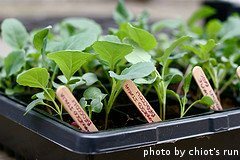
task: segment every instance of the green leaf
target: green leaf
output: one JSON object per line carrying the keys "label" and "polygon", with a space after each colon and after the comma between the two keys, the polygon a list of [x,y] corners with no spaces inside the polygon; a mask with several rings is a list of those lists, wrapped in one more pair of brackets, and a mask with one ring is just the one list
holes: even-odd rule
{"label": "green leaf", "polygon": [[[45,92],[44,90],[44,99],[50,101],[54,101],[55,99],[55,91],[53,89],[49,88],[47,88]],[[49,94],[47,94],[48,91]]]}
{"label": "green leaf", "polygon": [[157,42],[155,38],[152,34],[145,30],[138,28],[135,27],[128,23],[126,29],[128,30],[126,31],[130,39],[134,40],[138,45],[146,51],[149,51],[153,49],[157,46]]}
{"label": "green leaf", "polygon": [[3,59],[4,58],[0,57],[0,67],[3,67]]}
{"label": "green leaf", "polygon": [[100,101],[103,100],[107,95],[108,94],[103,94],[99,88],[95,87],[90,87],[84,91],[83,95],[84,97],[80,99],[80,103],[84,106],[84,108],[90,105],[87,105],[87,101],[85,100],[91,100],[90,104],[91,108],[92,111],[98,113],[100,113],[102,109],[103,105],[104,104]]}
{"label": "green leaf", "polygon": [[99,39],[99,41],[105,41],[117,43],[121,43],[120,39],[116,36],[112,35],[104,35],[106,36],[101,36]]}
{"label": "green leaf", "polygon": [[208,38],[216,38],[218,34],[222,27],[222,25],[220,21],[215,19],[210,21],[209,21],[206,26],[206,32],[208,36]]}
{"label": "green leaf", "polygon": [[6,88],[5,90],[5,94],[8,95],[21,94],[25,92],[25,88],[21,86],[17,85],[15,87],[11,88]]}
{"label": "green leaf", "polygon": [[23,72],[17,76],[17,83],[20,85],[32,87],[36,88],[40,88],[45,89],[48,83],[49,75],[47,69],[43,68],[33,68]]}
{"label": "green leaf", "polygon": [[236,53],[232,54],[231,55],[228,60],[229,60],[230,63],[233,68],[237,68],[238,66],[239,65],[235,63],[238,62],[240,58],[240,54]]}
{"label": "green leaf", "polygon": [[151,55],[144,50],[138,47],[135,47],[133,51],[134,52],[132,52],[129,54],[125,56],[125,59],[130,63],[135,64],[141,62],[150,62],[151,60]]}
{"label": "green leaf", "polygon": [[[59,75],[61,76],[57,76],[57,77],[62,83],[66,85],[67,84],[72,92],[75,88],[84,84],[86,84],[85,80],[82,79],[84,78],[77,76],[72,76],[69,81],[68,81],[64,75]],[[58,88],[61,84],[58,84],[54,82],[53,83],[52,81],[54,88]]]}
{"label": "green leaf", "polygon": [[68,85],[75,84],[81,80],[81,78],[71,78],[67,83]]}
{"label": "green leaf", "polygon": [[123,0],[119,0],[117,5],[113,14],[113,17],[116,23],[121,24],[121,23],[130,22],[132,20],[133,16],[131,12],[126,8],[125,1]]}
{"label": "green leaf", "polygon": [[97,82],[98,80],[97,76],[95,75],[97,74],[91,73],[85,73],[82,77],[82,78],[86,83],[87,86],[89,86]]}
{"label": "green leaf", "polygon": [[[46,91],[40,92],[35,94],[30,98],[35,99],[36,99],[36,98],[44,100],[53,101],[55,98],[55,91],[53,89],[49,88],[47,88]],[[46,93],[48,92],[50,95],[50,96]]]}
{"label": "green leaf", "polygon": [[54,52],[64,50],[75,50],[82,51],[89,47],[96,41],[98,36],[94,33],[84,33],[86,32],[82,33],[72,36],[71,37],[67,39],[62,42],[57,43],[53,49],[49,48],[47,50]]}
{"label": "green leaf", "polygon": [[81,107],[85,109],[87,106],[87,100],[86,102],[85,97],[82,97],[79,102]]}
{"label": "green leaf", "polygon": [[203,96],[199,101],[198,103],[200,103],[207,106],[210,106],[214,104],[214,102],[211,97],[207,96]]}
{"label": "green leaf", "polygon": [[25,27],[24,27],[22,23],[15,19],[11,18],[4,20],[1,26],[2,33],[2,37],[5,42],[14,49],[23,49],[26,44],[28,40],[29,36],[27,32]]}
{"label": "green leaf", "polygon": [[117,75],[117,74],[111,71],[109,71],[110,75],[110,77],[116,78],[116,79],[120,80],[135,79],[145,77],[149,75],[155,70],[155,65],[154,67],[153,63],[149,62],[139,62],[141,63],[134,64],[128,68],[124,69],[121,74],[122,75]]}
{"label": "green leaf", "polygon": [[177,68],[169,68],[168,70],[169,74],[177,74],[181,76],[183,76],[183,74],[181,70]]}
{"label": "green leaf", "polygon": [[6,88],[4,92],[5,94],[9,96],[10,95],[14,95],[15,91],[13,89],[7,88]]}
{"label": "green leaf", "polygon": [[52,86],[56,89],[62,85],[63,84],[54,83],[56,82],[52,81]]}
{"label": "green leaf", "polygon": [[188,74],[187,75],[184,79],[183,90],[185,94],[188,93],[190,86],[192,78],[192,73],[191,72]]}
{"label": "green leaf", "polygon": [[106,97],[106,94],[103,94],[99,88],[95,87],[90,87],[84,91],[83,96],[84,96],[86,100],[91,100],[99,98],[102,100],[103,99]]}
{"label": "green leaf", "polygon": [[55,42],[55,41],[48,43],[47,50],[51,52],[54,52],[64,50],[74,50],[83,51],[87,48],[91,46],[97,40],[100,35],[102,31],[101,27],[97,23],[92,20],[84,18],[67,18],[69,19],[65,19],[62,23],[63,26],[71,26],[76,29],[75,32],[70,35],[70,37],[64,37],[64,40],[59,42]]}
{"label": "green leaf", "polygon": [[162,20],[153,24],[151,28],[151,31],[154,33],[159,32],[163,29],[165,28],[170,29],[176,29],[180,27],[182,25],[183,25],[181,20],[165,19],[167,20]]}
{"label": "green leaf", "polygon": [[128,53],[132,52],[133,48],[129,45],[125,44],[122,44],[105,41],[98,41],[93,44],[93,46],[94,50],[98,53],[100,58],[106,62],[107,62],[110,68],[110,70],[114,70],[115,67],[118,62],[124,58]]}
{"label": "green leaf", "polygon": [[95,35],[99,36],[101,34],[102,30],[101,26],[99,24],[92,20],[87,18],[67,18],[63,20],[61,24],[62,27],[66,27],[71,26],[76,29],[75,33],[72,34],[85,33],[89,33],[93,32]]}
{"label": "green leaf", "polygon": [[129,24],[125,23],[123,23],[119,25],[119,30],[115,32],[115,34],[118,38],[122,40],[127,37],[130,38],[128,34],[127,25]]}
{"label": "green leaf", "polygon": [[198,49],[191,46],[184,46],[184,49],[188,50],[192,52],[198,56],[198,57],[202,59],[203,57],[203,56],[200,50],[198,50]]}
{"label": "green leaf", "polygon": [[30,98],[33,99],[37,99],[35,98],[39,99],[43,99],[41,100],[45,99],[44,94],[44,92],[40,92],[35,94]]}
{"label": "green leaf", "polygon": [[201,43],[200,46],[200,47],[203,58],[203,60],[207,60],[211,57],[210,56],[209,52],[213,50],[215,48],[216,44],[214,40],[213,39],[209,39],[206,44],[202,45]]}
{"label": "green leaf", "polygon": [[45,104],[42,99],[37,99],[35,100],[34,100],[30,103],[28,104],[25,110],[26,111],[24,115],[25,115],[36,106],[39,105],[45,105]]}
{"label": "green leaf", "polygon": [[239,24],[240,26],[240,21],[239,17],[235,17],[231,16],[232,17],[229,17],[227,21],[223,24],[222,28],[219,34],[222,37],[221,42],[222,42],[226,40],[231,39],[235,37],[239,37],[240,35]]}
{"label": "green leaf", "polygon": [[162,63],[163,62],[166,62],[167,60],[168,59],[175,48],[191,38],[192,37],[187,36],[183,36],[173,42],[164,52],[164,54],[161,58]]}
{"label": "green leaf", "polygon": [[208,17],[216,13],[215,9],[212,8],[208,6],[204,6],[198,9],[198,10],[194,12],[188,20],[187,22],[189,26],[191,26],[195,24],[195,22],[196,22],[203,19]]}
{"label": "green leaf", "polygon": [[67,79],[69,81],[72,76],[73,76],[76,71],[80,69],[81,66],[90,60],[92,60],[92,59],[95,55],[88,53],[86,53],[78,51],[58,51],[60,52],[51,53],[47,55],[48,58],[52,60],[57,64],[64,75]]}
{"label": "green leaf", "polygon": [[188,103],[188,99],[186,94],[185,97],[184,95],[181,99],[183,106],[184,106]]}
{"label": "green leaf", "polygon": [[166,91],[167,94],[172,96],[176,98],[180,103],[181,101],[180,96],[175,92],[172,90],[167,89],[167,93]]}
{"label": "green leaf", "polygon": [[79,81],[75,83],[70,85],[69,87],[71,91],[72,91],[76,88],[80,86],[85,84],[85,80],[84,82],[81,78]]}
{"label": "green leaf", "polygon": [[[64,75],[61,75],[57,76],[57,79],[61,81],[62,83],[67,84],[68,81]],[[71,79],[70,78],[70,80],[71,80]]]}
{"label": "green leaf", "polygon": [[96,98],[98,99],[93,99],[90,104],[91,106],[91,108],[93,112],[100,113],[103,107],[103,103],[101,102],[101,98]]}
{"label": "green leaf", "polygon": [[157,75],[155,74],[156,75],[151,75],[146,77],[134,79],[134,83],[139,84],[153,84],[151,83],[155,82],[156,78],[157,80]]}
{"label": "green leaf", "polygon": [[123,41],[123,43],[125,43],[129,44],[134,47],[133,51],[127,55],[126,54],[125,58],[129,63],[135,64],[141,62],[150,62],[151,60],[151,55],[143,49],[138,46],[138,44],[131,39],[127,38],[124,38]]}
{"label": "green leaf", "polygon": [[33,42],[35,48],[36,48],[40,53],[42,49],[46,47],[46,40],[49,32],[52,27],[50,26],[47,27],[39,31],[34,35]]}
{"label": "green leaf", "polygon": [[133,25],[139,28],[146,29],[148,29],[149,28],[148,23],[150,15],[148,11],[145,10],[141,12],[140,15],[139,14],[136,18],[136,20],[137,21],[133,22]]}
{"label": "green leaf", "polygon": [[183,53],[177,53],[174,55],[169,57],[170,60],[176,60],[177,59],[182,58],[189,53],[185,52],[181,52]]}
{"label": "green leaf", "polygon": [[199,36],[202,36],[204,32],[204,28],[203,30],[202,26],[199,26],[195,25],[190,27],[190,31]]}
{"label": "green leaf", "polygon": [[10,76],[15,74],[18,73],[25,64],[25,58],[24,58],[25,56],[23,51],[14,51],[10,53],[4,60],[4,67],[6,72],[6,76]]}
{"label": "green leaf", "polygon": [[183,75],[177,74],[168,74],[165,78],[164,82],[166,87],[171,83],[177,83],[181,81],[183,77],[181,76]]}

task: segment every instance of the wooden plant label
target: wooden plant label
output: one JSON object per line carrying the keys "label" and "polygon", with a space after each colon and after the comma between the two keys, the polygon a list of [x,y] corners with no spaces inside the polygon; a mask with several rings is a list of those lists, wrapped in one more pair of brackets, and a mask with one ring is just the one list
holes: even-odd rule
{"label": "wooden plant label", "polygon": [[221,105],[218,99],[209,82],[206,76],[201,67],[197,66],[196,65],[193,69],[192,73],[195,80],[199,87],[201,91],[204,96],[210,96],[214,102],[214,103],[211,107],[211,109],[216,110],[223,110]]}
{"label": "wooden plant label", "polygon": [[92,132],[98,131],[98,130],[85,112],[80,105],[68,88],[65,86],[61,86],[57,88],[56,94],[59,100],[64,107],[65,109],[70,115],[73,119],[83,131]]}
{"label": "wooden plant label", "polygon": [[159,117],[151,106],[139,90],[132,80],[126,80],[123,85],[123,89],[128,96],[138,109],[149,123],[156,122],[157,122],[161,121],[160,117]]}
{"label": "wooden plant label", "polygon": [[237,69],[237,74],[240,79],[240,65]]}

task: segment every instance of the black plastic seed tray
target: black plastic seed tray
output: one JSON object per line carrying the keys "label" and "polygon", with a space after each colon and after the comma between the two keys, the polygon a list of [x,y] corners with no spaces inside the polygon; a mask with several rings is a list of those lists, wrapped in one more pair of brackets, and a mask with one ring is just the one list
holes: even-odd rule
{"label": "black plastic seed tray", "polygon": [[[141,159],[172,159],[179,159],[180,157],[174,153],[178,149],[187,151],[183,158],[189,159],[203,159],[204,157],[208,159],[239,159],[239,155],[223,155],[224,150],[240,150],[240,110],[238,109],[215,113],[211,112],[208,114],[181,119],[177,119],[158,123],[148,124],[93,133],[87,133],[81,132],[72,128],[67,124],[61,123],[35,111],[31,111],[28,115],[24,116],[25,106],[14,101],[6,97],[0,95],[0,144],[5,147],[9,148],[17,155],[25,159],[51,160],[55,159],[62,160],[66,159],[69,160],[101,160],[112,159],[117,160],[128,159],[132,160]],[[187,152],[195,148],[201,150],[207,150],[212,149],[219,150],[220,155],[191,155]],[[160,155],[161,149],[169,150],[170,155]]]}

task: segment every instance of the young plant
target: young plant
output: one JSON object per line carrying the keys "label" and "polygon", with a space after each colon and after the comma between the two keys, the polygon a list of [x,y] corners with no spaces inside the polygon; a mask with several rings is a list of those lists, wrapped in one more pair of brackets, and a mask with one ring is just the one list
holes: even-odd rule
{"label": "young plant", "polygon": [[88,114],[90,119],[92,119],[92,112],[99,113],[101,112],[103,107],[103,103],[101,102],[107,95],[108,94],[103,94],[99,88],[95,87],[89,87],[84,91],[83,96],[80,100],[80,104]]}
{"label": "young plant", "polygon": [[11,18],[4,20],[1,26],[2,34],[3,41],[7,43],[13,50],[21,50],[25,49],[26,46],[29,41],[29,35],[26,30],[22,23],[15,19]]}
{"label": "young plant", "polygon": [[[235,78],[236,78],[234,74],[231,75],[230,78],[227,78],[228,73],[230,69],[234,66],[230,65],[234,63],[233,61],[229,62],[230,63],[219,62],[217,58],[217,57],[212,54],[213,50],[216,46],[215,40],[211,39],[204,44],[199,44],[199,49],[191,46],[185,46],[185,48],[193,52],[200,60],[195,60],[195,62],[194,62],[194,58],[192,58],[192,62],[195,63],[202,64],[204,70],[205,69],[206,70],[210,77],[213,83],[215,90],[217,96],[220,101],[220,96],[223,91],[232,83]],[[222,59],[223,61],[223,56]],[[227,60],[226,58],[225,61]]]}
{"label": "young plant", "polygon": [[12,95],[16,93],[21,93],[25,90],[23,88],[15,83],[14,82],[18,73],[26,66],[26,57],[27,47],[29,40],[29,35],[26,30],[22,23],[15,19],[9,18],[11,19],[8,19],[4,20],[1,26],[1,30],[2,30],[1,34],[3,41],[9,45],[11,47],[12,51],[8,54],[6,58],[3,59],[1,72],[0,74],[2,87],[7,95]]}
{"label": "young plant", "polygon": [[[27,106],[26,111],[28,112],[34,107],[39,104],[44,105],[50,108],[54,111],[59,115],[60,119],[62,119],[62,106],[59,107],[56,101],[55,100],[55,91],[51,88],[46,87],[49,83],[49,79],[50,77],[48,72],[47,69],[43,68],[32,68],[32,69],[25,71],[19,75],[18,75],[17,79],[17,83],[20,85],[36,88],[40,88],[44,91],[34,95],[33,98],[38,98],[32,102]],[[70,82],[71,78],[78,69],[85,63],[89,60],[91,60],[94,55],[77,51],[62,51],[53,53],[47,55],[48,58],[54,60],[59,67],[60,69],[63,73],[67,80],[67,84],[71,83]],[[53,107],[47,103],[43,102],[46,101],[50,101],[53,103],[54,107]]]}
{"label": "young plant", "polygon": [[[100,59],[102,63],[104,63],[107,68],[112,71],[117,71],[118,73],[120,69],[119,67],[119,63],[123,63],[124,57],[126,55],[132,51],[132,47],[129,45],[125,44],[117,43],[106,41],[98,41],[93,44],[93,48],[99,55],[99,59]],[[105,128],[107,128],[108,118],[108,116],[115,100],[121,91],[121,81],[117,81],[113,78],[111,78],[111,90],[109,98],[107,103],[105,107],[105,111],[106,115],[105,120]],[[105,74],[108,76],[108,73]]]}
{"label": "young plant", "polygon": [[45,68],[48,68],[48,62],[46,56],[46,50],[48,38],[48,33],[49,35],[50,29],[53,27],[49,26],[47,27],[43,29],[42,29],[36,33],[34,34],[33,43],[34,46],[41,55],[42,57],[42,61],[41,59],[42,63],[41,66]]}
{"label": "young plant", "polygon": [[173,96],[179,101],[180,109],[180,118],[184,117],[185,115],[192,107],[193,106],[199,103],[205,105],[209,107],[213,104],[214,104],[213,100],[208,96],[204,96],[200,99],[193,102],[187,107],[186,106],[188,103],[188,99],[187,97],[189,90],[192,78],[192,73],[189,73],[183,80],[183,96],[178,95],[175,91],[171,90],[167,90],[167,94],[169,94]]}
{"label": "young plant", "polygon": [[125,0],[119,0],[117,5],[113,13],[113,18],[118,25],[121,26],[122,24],[129,23],[133,24],[135,27],[147,30],[148,28],[149,13],[146,11],[141,12],[139,16],[135,17],[131,11],[127,9],[125,2]]}
{"label": "young plant", "polygon": [[[13,51],[4,58],[3,63],[3,67],[1,71],[1,75],[3,83],[2,87],[7,95],[12,95],[22,93],[27,91],[23,87],[15,83],[17,75],[23,71],[33,67],[39,67],[43,66],[42,62],[46,63],[43,59],[39,61],[39,58],[42,54],[42,57],[46,56],[45,50],[47,42],[47,37],[51,27],[48,27],[34,33],[32,42],[33,44],[30,43],[30,36],[27,32],[25,27],[22,24],[22,23],[15,19],[6,19],[2,24],[1,29],[2,27],[2,37],[5,42],[11,47]],[[35,51],[33,47],[37,50]],[[44,66],[48,69],[46,65]],[[31,94],[30,92],[26,94]]]}
{"label": "young plant", "polygon": [[160,116],[162,120],[165,120],[166,112],[166,101],[167,91],[169,84],[175,79],[179,79],[176,81],[181,81],[182,77],[179,73],[169,73],[167,69],[172,61],[172,60],[170,57],[170,56],[176,47],[180,45],[184,42],[191,38],[188,36],[184,36],[175,41],[166,49],[165,50],[163,55],[159,58],[157,58],[158,61],[162,67],[161,72],[158,72],[156,69],[155,72],[157,76],[156,80],[153,84],[153,85],[158,96],[160,108]]}
{"label": "young plant", "polygon": [[[140,52],[143,54],[137,54],[137,49],[141,51],[149,51],[156,47],[157,43],[153,35],[146,31],[142,29],[133,26],[129,23],[123,23],[119,29],[115,34],[118,38],[117,37],[113,38],[109,41],[98,41],[93,44],[93,48],[99,55],[100,62],[109,68],[111,86],[111,90],[109,99],[105,108],[106,114],[105,123],[105,127],[107,127],[108,117],[111,109],[115,100],[121,91],[122,89],[122,81],[126,79],[135,79],[145,77],[149,75],[153,71],[154,65],[149,61],[151,57],[145,52]],[[125,58],[134,64],[121,72],[120,65],[126,65],[126,61]],[[135,72],[137,73],[131,72],[135,70],[139,72]],[[139,68],[143,69],[141,72]],[[139,63],[141,62],[145,62],[147,63]],[[119,77],[120,72],[121,76]],[[147,60],[146,62],[146,58],[147,56]],[[135,45],[134,47],[133,42]]]}
{"label": "young plant", "polygon": [[[108,117],[112,107],[117,97],[120,93],[122,90],[122,84],[123,80],[128,79],[132,79],[144,77],[150,74],[152,71],[154,67],[152,63],[140,63],[133,65],[128,68],[125,69],[121,72],[121,66],[122,65],[126,63],[125,56],[132,52],[133,48],[133,47],[127,44],[124,44],[119,41],[118,43],[109,41],[98,41],[93,44],[93,48],[99,56],[98,57],[100,61],[105,69],[103,70],[109,70],[110,76],[107,72],[106,75],[110,80],[111,86],[111,90],[109,94],[110,94],[108,100],[105,105],[105,128],[107,128],[108,121]],[[120,72],[122,73],[121,74],[120,78],[119,76]]]}
{"label": "young plant", "polygon": [[236,63],[239,58],[238,50],[239,50],[237,39],[240,33],[238,27],[240,23],[239,17],[231,16],[228,20],[224,22],[219,22],[221,21],[215,19],[211,20],[204,26],[196,25],[196,22],[203,19],[215,14],[215,9],[205,6],[196,11],[191,17],[188,21],[188,28],[186,29],[195,34],[194,39],[191,44],[185,47],[195,54],[198,58],[194,57],[188,60],[194,65],[199,64],[203,66],[203,68],[208,74],[212,81],[217,95],[219,99],[222,93],[233,83],[236,78],[234,73],[236,69],[237,65]]}
{"label": "young plant", "polygon": [[113,14],[113,17],[116,23],[120,25],[120,24],[125,23],[132,21],[134,17],[132,13],[127,9],[125,4],[125,0],[119,0],[117,5]]}
{"label": "young plant", "polygon": [[[49,82],[49,74],[46,68],[32,68],[19,74],[17,78],[17,82],[19,85],[26,86],[34,88],[39,88],[43,90],[43,92],[38,92],[40,93],[35,94],[34,99],[35,97],[38,99],[36,99],[29,104],[26,109],[26,113],[28,112],[37,105],[44,105],[50,108],[58,114],[61,120],[62,120],[62,106],[60,106],[56,103],[55,98],[55,91],[52,89],[47,87],[47,86]],[[54,106],[50,105],[46,102],[43,101],[48,101],[52,102]]]}

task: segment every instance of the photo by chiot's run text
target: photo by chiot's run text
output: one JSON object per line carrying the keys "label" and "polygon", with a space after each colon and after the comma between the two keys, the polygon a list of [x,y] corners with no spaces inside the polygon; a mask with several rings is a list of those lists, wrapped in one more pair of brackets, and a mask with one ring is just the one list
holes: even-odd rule
{"label": "photo by chiot's run text", "polygon": [[145,149],[143,152],[144,159],[145,157],[154,156],[177,156],[182,157],[186,155],[191,156],[221,156],[219,155],[226,156],[235,156],[239,155],[239,151],[237,150],[224,150],[220,151],[220,150],[215,148],[207,149],[199,148],[195,147],[192,149],[187,150],[183,149],[179,149],[176,147],[174,147],[174,150],[162,149],[152,149],[150,146],[149,149]]}

